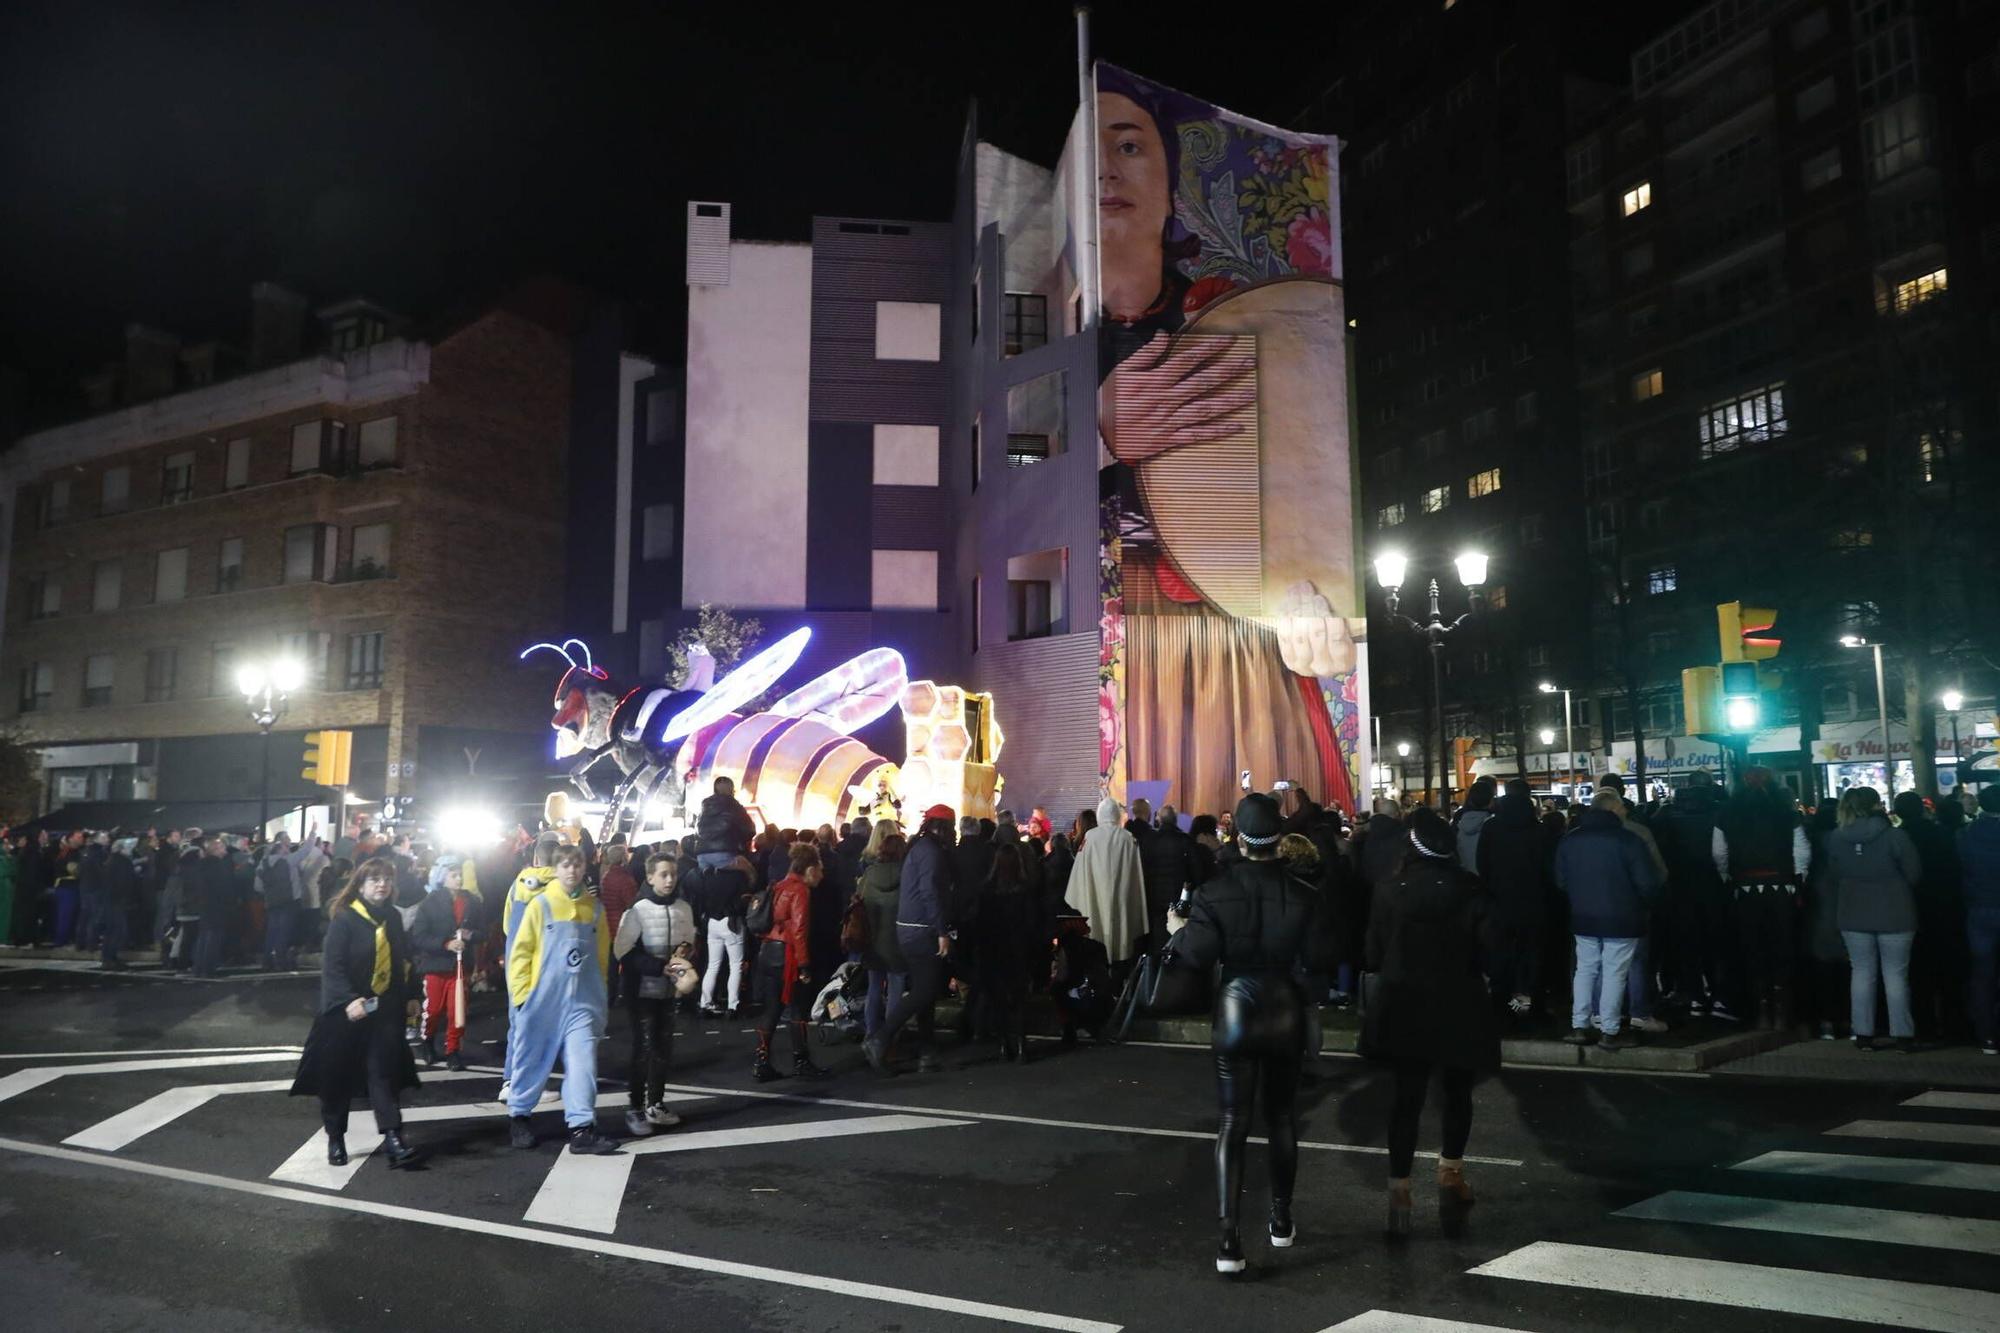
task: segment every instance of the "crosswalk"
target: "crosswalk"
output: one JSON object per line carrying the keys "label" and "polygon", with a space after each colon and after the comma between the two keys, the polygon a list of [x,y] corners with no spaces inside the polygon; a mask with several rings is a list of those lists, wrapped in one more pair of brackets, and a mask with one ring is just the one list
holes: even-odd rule
{"label": "crosswalk", "polygon": [[[1795,1315],[1879,1327],[1957,1333],[1989,1333],[2000,1328],[2000,1291],[1840,1272],[1840,1252],[1822,1251],[1822,1263],[1811,1268],[1536,1239],[1467,1270],[1469,1276],[1542,1288],[1572,1289],[1769,1314]],[[1729,1166],[1745,1183],[1741,1194],[1672,1189],[1613,1212],[1612,1218],[1706,1229],[1728,1229],[1948,1254],[2000,1256],[2000,1219],[1859,1204],[1772,1197],[1759,1191],[1778,1182],[1808,1180],[1837,1187],[1901,1186],[2000,1195],[2000,1165],[1986,1162],[1841,1151],[1783,1150],[1759,1154]],[[1825,1132],[1848,1149],[1872,1142],[1932,1153],[1942,1148],[2000,1149],[2000,1123],[1949,1122],[1912,1118],[1854,1120]],[[1523,1333],[1522,1326],[1460,1322],[1376,1309],[1328,1327],[1320,1333]],[[1907,1098],[1898,1109],[1909,1112],[1984,1112],[2000,1117],[2000,1094],[1934,1091]]]}

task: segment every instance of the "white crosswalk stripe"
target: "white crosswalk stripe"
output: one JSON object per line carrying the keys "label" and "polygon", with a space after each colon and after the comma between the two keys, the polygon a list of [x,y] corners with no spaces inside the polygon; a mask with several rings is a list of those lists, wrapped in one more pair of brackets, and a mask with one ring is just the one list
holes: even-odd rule
{"label": "white crosswalk stripe", "polygon": [[23,1069],[0,1079],[0,1103],[65,1077],[104,1074],[130,1073],[214,1067],[253,1063],[296,1062],[300,1056],[296,1049],[281,1049],[260,1053],[215,1055],[195,1057],[111,1061],[82,1065],[57,1066]]}
{"label": "white crosswalk stripe", "polygon": [[1678,1222],[2000,1255],[2000,1221],[1876,1208],[1681,1191],[1671,1191],[1618,1211],[1615,1216],[1641,1220]]}
{"label": "white crosswalk stripe", "polygon": [[1379,1310],[1371,1310],[1320,1331],[1320,1333],[1522,1333],[1509,1327],[1426,1317]]}
{"label": "white crosswalk stripe", "polygon": [[2000,1191],[2000,1166],[1939,1160],[1792,1151],[1773,1151],[1734,1165],[1734,1170],[1971,1190]]}
{"label": "white crosswalk stripe", "polygon": [[1901,1103],[1906,1108],[1952,1110],[1968,1110],[2000,1112],[2000,1094],[1988,1093],[1944,1091],[1931,1091],[1911,1098]]}
{"label": "white crosswalk stripe", "polygon": [[2000,1146],[2000,1126],[1914,1121],[1893,1121],[1868,1119],[1851,1122],[1828,1131],[1832,1136],[1891,1139],[1930,1144],[1948,1144],[1974,1146]]}
{"label": "white crosswalk stripe", "polygon": [[[138,1139],[191,1112],[219,1096],[269,1092],[288,1092],[293,1082],[292,1078],[221,1084],[186,1085],[167,1090],[63,1140],[64,1145],[107,1151],[120,1151]],[[426,1082],[492,1077],[495,1071],[469,1070],[461,1071],[427,1071],[423,1077]]]}
{"label": "white crosswalk stripe", "polygon": [[1992,1292],[1902,1281],[1545,1241],[1538,1241],[1470,1270],[1471,1274],[1639,1296],[1658,1297],[1944,1333],[1991,1333],[2000,1299]]}

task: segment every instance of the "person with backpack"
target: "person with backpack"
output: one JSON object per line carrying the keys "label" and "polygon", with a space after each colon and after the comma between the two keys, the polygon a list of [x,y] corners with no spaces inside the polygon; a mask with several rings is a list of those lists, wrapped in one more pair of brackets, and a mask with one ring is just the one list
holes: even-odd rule
{"label": "person with backpack", "polygon": [[[747,939],[744,927],[745,900],[758,882],[751,860],[741,855],[713,865],[705,852],[697,860],[698,875],[692,901],[706,921],[707,968],[700,985],[701,1013],[709,1017],[742,1017],[742,989],[747,953]],[[726,977],[727,1009],[722,1008]]]}
{"label": "person with backpack", "polygon": [[801,839],[789,845],[787,875],[757,895],[745,917],[746,929],[761,939],[756,962],[757,998],[764,1009],[757,1026],[757,1047],[751,1077],[761,1083],[781,1077],[770,1062],[770,1046],[779,1021],[786,1021],[792,1038],[792,1074],[813,1080],[828,1077],[830,1072],[812,1062],[808,1048],[808,1011],[812,1000],[811,939],[811,893],[825,875],[818,850],[812,842]]}

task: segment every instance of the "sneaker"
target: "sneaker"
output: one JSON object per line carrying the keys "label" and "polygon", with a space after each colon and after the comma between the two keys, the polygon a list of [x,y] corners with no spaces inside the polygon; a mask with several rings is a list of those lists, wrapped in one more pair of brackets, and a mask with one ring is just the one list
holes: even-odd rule
{"label": "sneaker", "polygon": [[1217,1274],[1231,1275],[1243,1272],[1247,1268],[1237,1230],[1234,1226],[1224,1226],[1215,1262]]}
{"label": "sneaker", "polygon": [[628,1134],[633,1137],[638,1138],[650,1136],[654,1131],[654,1127],[642,1110],[636,1107],[627,1110],[623,1118]]}
{"label": "sneaker", "polygon": [[509,1126],[510,1145],[517,1149],[533,1149],[536,1145],[536,1138],[531,1126],[529,1118],[524,1116],[511,1116]]}
{"label": "sneaker", "polygon": [[870,1067],[878,1073],[887,1073],[886,1050],[883,1043],[876,1039],[870,1038],[863,1041],[863,1053]]}
{"label": "sneaker", "polygon": [[1630,1037],[1621,1032],[1607,1032],[1600,1035],[1597,1044],[1599,1050],[1617,1051],[1629,1048],[1635,1044]]}
{"label": "sneaker", "polygon": [[598,1132],[594,1124],[587,1124],[571,1128],[568,1137],[568,1151],[576,1155],[611,1155],[619,1152],[618,1145]]}
{"label": "sneaker", "polygon": [[1688,1003],[1687,1011],[1690,1018],[1695,1018],[1707,1016],[1712,1008],[1713,1002],[1709,997],[1697,996]]}
{"label": "sneaker", "polygon": [[1661,1034],[1669,1031],[1669,1025],[1664,1021],[1655,1017],[1646,1017],[1630,1019],[1630,1026],[1632,1030],[1653,1034]]}
{"label": "sneaker", "polygon": [[708,1018],[720,1018],[724,1016],[724,1011],[716,1006],[704,1003],[700,1007],[699,1012],[701,1016]]}
{"label": "sneaker", "polygon": [[1566,1044],[1574,1046],[1587,1046],[1592,1044],[1597,1037],[1591,1028],[1577,1027],[1572,1029],[1560,1039]]}
{"label": "sneaker", "polygon": [[656,1103],[646,1109],[645,1116],[649,1123],[657,1128],[668,1129],[677,1127],[683,1123],[682,1117],[662,1104]]}
{"label": "sneaker", "polygon": [[1982,1044],[1982,1054],[1986,1056],[2000,1056],[2000,1041],[1988,1040]]}
{"label": "sneaker", "polygon": [[1818,1026],[1818,1038],[1823,1041],[1832,1041],[1837,1039],[1835,1027],[1831,1022],[1820,1022]]}
{"label": "sneaker", "polygon": [[1290,1248],[1296,1243],[1296,1228],[1288,1207],[1282,1208],[1274,1205],[1269,1222],[1268,1234],[1273,1248]]}
{"label": "sneaker", "polygon": [[1741,1017],[1734,1012],[1722,1001],[1718,1000],[1710,1007],[1709,1016],[1720,1021],[1735,1023],[1742,1021]]}
{"label": "sneaker", "polygon": [[447,1069],[455,1072],[464,1071],[467,1067],[461,1052],[453,1051],[446,1054],[445,1063]]}

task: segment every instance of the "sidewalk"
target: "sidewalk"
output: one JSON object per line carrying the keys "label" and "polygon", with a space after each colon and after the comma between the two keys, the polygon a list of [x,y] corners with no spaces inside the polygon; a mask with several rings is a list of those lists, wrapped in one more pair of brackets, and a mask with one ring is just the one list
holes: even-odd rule
{"label": "sidewalk", "polygon": [[1923,1048],[1908,1056],[1891,1051],[1861,1052],[1848,1041],[1824,1041],[1807,1039],[1728,1061],[1715,1069],[1715,1074],[1941,1086],[1948,1085],[2000,1089],[2000,1057],[1983,1056],[1975,1045],[1959,1045]]}

